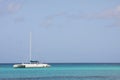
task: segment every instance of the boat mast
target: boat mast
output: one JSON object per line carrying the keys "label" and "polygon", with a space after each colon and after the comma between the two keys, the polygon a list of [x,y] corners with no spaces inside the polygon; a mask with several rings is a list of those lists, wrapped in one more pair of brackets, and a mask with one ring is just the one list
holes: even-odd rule
{"label": "boat mast", "polygon": [[30,31],[30,42],[29,49],[30,47],[29,52],[29,57],[30,55],[29,60],[31,61],[32,60],[31,57],[32,56],[31,53],[31,47],[32,49],[31,43],[32,39],[31,41],[32,37],[32,33]]}

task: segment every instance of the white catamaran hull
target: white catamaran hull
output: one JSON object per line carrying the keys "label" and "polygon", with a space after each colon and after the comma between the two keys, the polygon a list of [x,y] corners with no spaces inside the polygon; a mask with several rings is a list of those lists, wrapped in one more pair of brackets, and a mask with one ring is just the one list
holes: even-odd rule
{"label": "white catamaran hull", "polygon": [[16,64],[12,66],[15,68],[39,68],[50,67],[50,65],[46,64]]}

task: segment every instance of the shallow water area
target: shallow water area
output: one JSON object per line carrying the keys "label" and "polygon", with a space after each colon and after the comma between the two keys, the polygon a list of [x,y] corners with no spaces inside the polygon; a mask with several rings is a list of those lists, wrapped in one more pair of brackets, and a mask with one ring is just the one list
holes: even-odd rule
{"label": "shallow water area", "polygon": [[93,63],[95,64],[91,63],[50,63],[51,67],[49,68],[13,68],[12,65],[14,64],[0,64],[0,80],[120,80],[120,64],[116,63],[112,64],[108,63],[100,64]]}

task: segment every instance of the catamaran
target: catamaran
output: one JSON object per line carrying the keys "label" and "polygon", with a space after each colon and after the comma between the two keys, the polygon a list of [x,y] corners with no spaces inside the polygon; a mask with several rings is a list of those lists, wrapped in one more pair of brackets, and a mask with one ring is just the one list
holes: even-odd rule
{"label": "catamaran", "polygon": [[30,62],[28,63],[15,64],[12,66],[15,68],[43,68],[50,67],[50,65],[48,64],[43,63],[39,63],[39,61],[33,61],[31,58],[31,41],[32,35],[30,31],[30,49],[29,53],[30,51],[29,55],[30,57],[29,58]]}

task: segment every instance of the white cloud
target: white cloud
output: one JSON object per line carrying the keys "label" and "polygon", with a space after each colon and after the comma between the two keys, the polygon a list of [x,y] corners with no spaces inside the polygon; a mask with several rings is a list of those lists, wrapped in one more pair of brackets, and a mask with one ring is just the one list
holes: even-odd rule
{"label": "white cloud", "polygon": [[105,19],[112,18],[120,18],[120,5],[118,6],[113,9],[104,11],[96,15],[97,18],[107,18]]}
{"label": "white cloud", "polygon": [[48,27],[54,24],[54,19],[61,16],[62,17],[66,15],[66,13],[65,12],[61,12],[53,15],[50,15],[45,18],[41,24],[42,26],[47,27]]}
{"label": "white cloud", "polygon": [[[116,6],[115,8],[103,11],[98,12],[100,13],[94,13],[96,12],[86,14],[76,15],[73,14],[72,16],[74,20],[74,17],[78,17],[79,19],[92,19],[90,20],[99,19],[97,20],[101,19],[106,20],[110,20],[115,21],[109,25],[111,26],[109,27],[120,27],[120,5]],[[80,16],[81,17],[79,17],[79,16]]]}
{"label": "white cloud", "polygon": [[7,8],[8,12],[14,12],[18,11],[21,7],[21,5],[17,3],[11,3],[9,4],[8,4]]}
{"label": "white cloud", "polygon": [[109,26],[112,27],[120,27],[120,5],[110,10],[107,10],[100,13],[96,15],[97,20],[98,19],[102,19],[100,18],[105,19],[114,20],[116,22],[112,22],[114,23]]}
{"label": "white cloud", "polygon": [[17,12],[18,11],[21,9],[22,5],[20,2],[17,2],[12,0],[8,1],[10,0],[0,0],[0,17],[2,15],[6,15]]}

